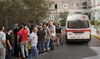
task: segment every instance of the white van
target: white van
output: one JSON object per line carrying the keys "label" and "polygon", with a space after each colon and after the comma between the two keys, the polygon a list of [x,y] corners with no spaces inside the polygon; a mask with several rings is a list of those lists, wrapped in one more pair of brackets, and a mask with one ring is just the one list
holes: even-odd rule
{"label": "white van", "polygon": [[66,42],[83,42],[88,43],[91,39],[91,32],[89,19],[87,15],[77,14],[71,14],[73,15],[69,15],[67,19],[66,26]]}

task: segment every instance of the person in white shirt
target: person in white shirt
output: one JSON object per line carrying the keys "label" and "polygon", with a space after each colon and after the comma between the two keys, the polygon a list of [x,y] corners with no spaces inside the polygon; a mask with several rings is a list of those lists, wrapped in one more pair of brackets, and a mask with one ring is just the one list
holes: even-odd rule
{"label": "person in white shirt", "polygon": [[3,31],[5,30],[5,27],[4,26],[0,26],[0,59],[5,59],[5,55],[6,51],[5,48],[6,50],[6,35]]}
{"label": "person in white shirt", "polygon": [[32,47],[29,59],[33,59],[33,55],[35,54],[35,59],[38,59],[38,55],[37,48],[38,39],[37,34],[37,27],[35,27],[31,30],[33,31],[30,36],[30,40],[29,40],[31,44],[31,48]]}
{"label": "person in white shirt", "polygon": [[55,26],[54,26],[52,21],[49,22],[49,27],[51,34],[51,35],[53,39],[50,39],[50,46],[51,48],[49,49],[53,51],[54,49],[54,43],[55,31]]}

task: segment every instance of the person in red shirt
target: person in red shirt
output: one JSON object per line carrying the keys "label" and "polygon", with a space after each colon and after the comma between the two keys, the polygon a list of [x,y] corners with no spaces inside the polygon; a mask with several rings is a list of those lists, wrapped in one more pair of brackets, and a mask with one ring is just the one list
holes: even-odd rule
{"label": "person in red shirt", "polygon": [[[22,26],[22,29],[17,33],[17,42],[18,42],[18,46],[20,44],[21,47],[21,52],[22,52],[22,58],[25,59],[25,52],[26,52],[26,59],[30,55],[28,54],[27,41],[29,40],[26,38],[31,35],[28,32],[24,26]],[[22,36],[22,41],[21,42],[19,42],[19,37]],[[22,34],[24,35],[22,36]],[[24,52],[24,51],[26,51]],[[24,31],[24,32],[23,32]]]}

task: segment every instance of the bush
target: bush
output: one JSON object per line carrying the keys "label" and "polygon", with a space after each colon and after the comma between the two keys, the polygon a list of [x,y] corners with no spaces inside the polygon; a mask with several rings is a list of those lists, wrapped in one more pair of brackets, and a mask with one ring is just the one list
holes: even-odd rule
{"label": "bush", "polygon": [[97,31],[99,27],[100,29],[100,21],[96,20],[95,19],[94,25],[95,25],[94,27]]}
{"label": "bush", "polygon": [[98,21],[98,25],[100,25],[100,21]]}
{"label": "bush", "polygon": [[95,20],[94,23],[95,25],[98,24],[98,20]]}
{"label": "bush", "polygon": [[93,26],[95,22],[95,21],[93,18],[91,21],[90,19],[90,22]]}
{"label": "bush", "polygon": [[60,22],[62,26],[65,26],[66,25],[64,20],[61,20]]}

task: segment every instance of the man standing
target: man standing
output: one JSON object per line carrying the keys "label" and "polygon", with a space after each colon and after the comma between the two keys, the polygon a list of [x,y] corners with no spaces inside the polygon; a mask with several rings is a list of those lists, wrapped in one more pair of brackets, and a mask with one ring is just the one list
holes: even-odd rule
{"label": "man standing", "polygon": [[6,50],[6,35],[3,31],[5,30],[4,26],[0,26],[0,59],[5,59],[5,55],[6,51],[5,48]]}
{"label": "man standing", "polygon": [[50,21],[49,24],[50,28],[49,26],[51,34],[51,35],[53,39],[50,39],[50,45],[51,49],[49,49],[53,51],[54,49],[54,43],[55,31],[55,26],[54,26],[52,21]]}
{"label": "man standing", "polygon": [[11,35],[12,31],[12,29],[7,29],[6,39],[7,45],[8,54],[7,59],[12,59],[13,53],[13,51],[14,47],[13,49],[14,45],[14,40],[13,40]]}
{"label": "man standing", "polygon": [[32,50],[31,48],[30,58],[28,59],[33,59],[33,55],[35,55],[35,59],[38,59],[38,55],[37,48],[37,41],[38,43],[37,39],[38,41],[37,32],[37,28],[35,27],[31,30],[33,31],[30,36],[30,40],[29,41],[31,44]]}
{"label": "man standing", "polygon": [[42,26],[41,28],[41,25],[38,29],[39,31],[37,33],[38,39],[39,49],[39,53],[40,55],[44,55],[44,45],[46,37],[45,31],[44,33]]}
{"label": "man standing", "polygon": [[63,44],[62,39],[63,33],[60,22],[56,28],[57,41],[57,44],[58,48],[60,43],[62,45]]}
{"label": "man standing", "polygon": [[46,32],[46,38],[47,36],[45,44],[46,52],[49,52],[48,47],[49,49],[50,41],[50,37],[52,39],[51,33],[49,28],[47,27],[49,26],[48,24],[48,22],[44,28],[45,34]]}
{"label": "man standing", "polygon": [[[28,58],[29,54],[28,54],[27,41],[28,41],[27,36],[30,36],[30,35],[23,25],[21,30],[18,32],[18,34],[17,34],[17,39],[18,41],[17,42],[18,42],[18,45],[20,43],[20,46],[21,46],[22,58],[25,59],[25,52],[26,52],[26,58]],[[21,42],[19,42],[19,37],[22,36],[22,41]],[[24,52],[24,51],[26,51]]]}

